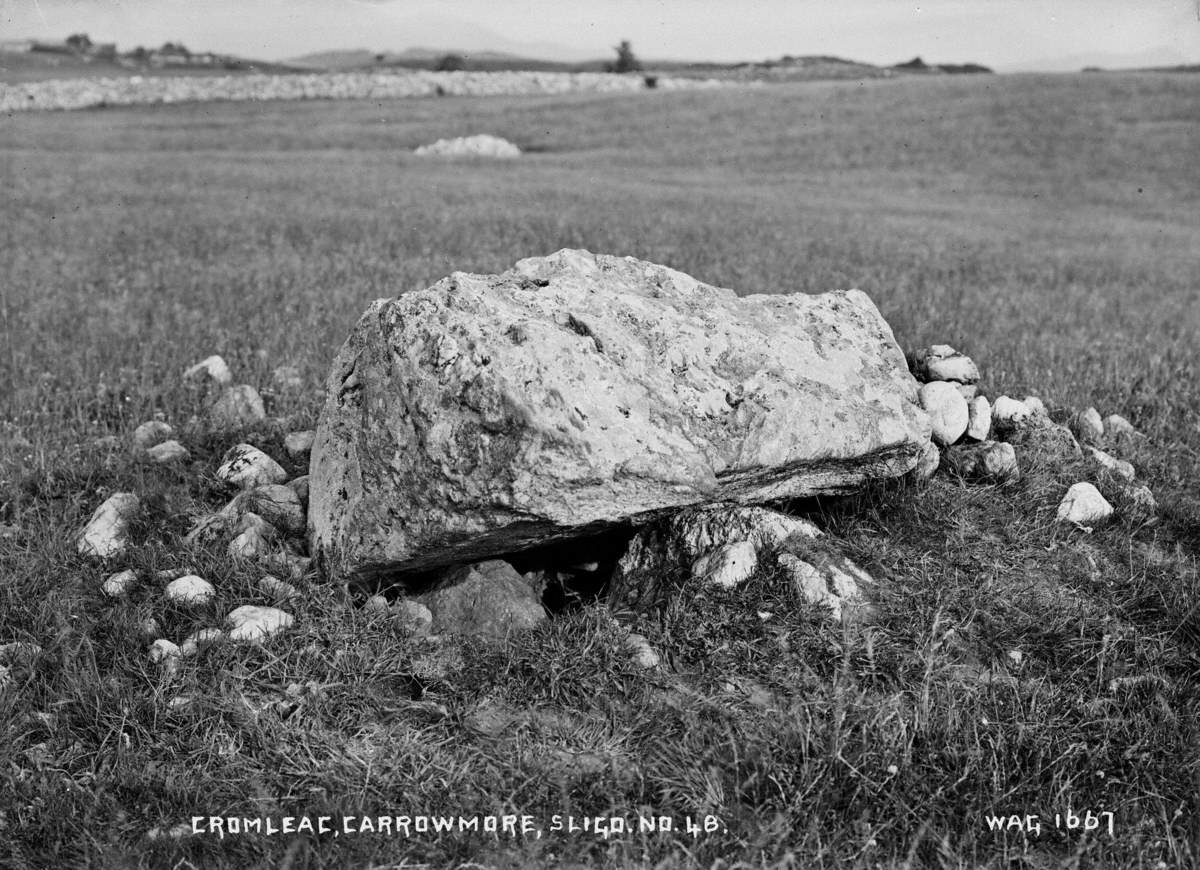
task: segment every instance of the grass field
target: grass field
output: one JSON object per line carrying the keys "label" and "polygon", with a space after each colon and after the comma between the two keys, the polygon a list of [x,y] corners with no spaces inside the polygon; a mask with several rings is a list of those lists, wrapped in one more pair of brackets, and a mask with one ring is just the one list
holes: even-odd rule
{"label": "grass field", "polygon": [[[46,651],[0,698],[0,866],[349,866],[956,867],[1182,867],[1200,864],[1200,171],[1200,94],[1189,77],[1146,75],[932,78],[619,96],[201,105],[14,115],[0,121],[0,524],[0,641],[34,640]],[[946,341],[979,361],[987,395],[1040,395],[1056,417],[1088,405],[1127,416],[1147,437],[1124,451],[1160,502],[1155,525],[1125,518],[1087,535],[1052,522],[1061,492],[1090,471],[1026,455],[1019,483],[968,487],[947,477],[820,504],[817,519],[876,578],[877,621],[856,630],[836,628],[765,576],[732,593],[687,589],[662,620],[639,627],[674,663],[662,672],[640,672],[623,657],[617,627],[602,606],[583,608],[498,650],[479,648],[412,699],[414,642],[312,581],[291,634],[259,651],[216,648],[186,662],[172,682],[149,665],[137,623],[154,612],[175,641],[254,596],[259,570],[181,543],[191,517],[222,503],[211,473],[224,449],[246,436],[279,457],[282,433],[313,424],[327,365],[369,300],[425,286],[454,270],[492,272],[566,246],[641,257],[747,293],[863,288],[888,318],[903,348]],[[606,816],[637,813],[722,820],[716,833],[498,839],[477,835],[145,839],[146,831],[201,815],[512,813]],[[181,384],[182,369],[215,352],[264,393],[277,424],[239,435],[205,428],[202,389]],[[131,488],[147,497],[132,556],[106,567],[78,556],[69,540],[107,493]],[[161,605],[150,581],[124,603],[107,600],[98,587],[113,569],[155,570],[188,564],[219,587],[220,603],[207,615]],[[194,458],[183,468],[149,467],[95,439],[128,434],[157,411],[178,427]],[[416,144],[480,131],[507,137],[531,152],[518,161],[434,163],[410,155]],[[494,736],[467,727],[486,698],[541,712]],[[1055,812],[1112,811],[1115,835],[1052,829]],[[1041,814],[1041,836],[988,829],[991,814]],[[301,369],[305,389],[274,389],[270,372],[285,363]],[[186,711],[165,706],[178,693],[197,699]]]}

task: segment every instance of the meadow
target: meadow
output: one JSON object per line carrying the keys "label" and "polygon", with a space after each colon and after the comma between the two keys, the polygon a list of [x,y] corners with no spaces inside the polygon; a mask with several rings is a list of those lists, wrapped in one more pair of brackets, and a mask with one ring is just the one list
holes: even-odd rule
{"label": "meadow", "polygon": [[[1100,74],[819,82],[697,92],[397,101],[206,104],[9,115],[0,119],[0,636],[42,645],[42,658],[0,696],[0,866],[347,866],[948,867],[1179,867],[1200,865],[1200,175],[1200,93],[1188,76]],[[151,580],[127,601],[108,601],[98,588],[109,570],[194,566],[220,589],[220,612],[254,599],[255,567],[182,544],[191,517],[222,503],[212,472],[226,446],[248,437],[278,455],[283,433],[314,424],[330,359],[369,300],[424,287],[453,271],[493,272],[564,247],[640,257],[747,294],[862,288],[882,310],[903,349],[948,342],[979,362],[987,395],[1040,395],[1056,418],[1088,405],[1127,416],[1145,436],[1125,453],[1159,500],[1157,523],[1121,519],[1089,534],[1053,523],[1058,496],[1085,471],[1027,456],[1017,483],[982,488],[940,477],[923,487],[895,485],[806,507],[879,582],[876,621],[854,630],[833,626],[767,575],[732,593],[689,589],[661,619],[638,627],[673,663],[661,672],[641,672],[621,654],[618,624],[596,604],[566,614],[502,649],[469,648],[461,667],[413,688],[414,642],[310,578],[293,633],[259,651],[213,649],[186,663],[172,683],[149,664],[136,626],[151,611],[179,638],[193,630],[196,614],[159,605]],[[498,813],[603,817],[636,813],[722,820],[709,834],[549,835],[541,840],[451,834],[147,839],[145,832],[203,815]],[[248,434],[211,431],[203,420],[204,389],[181,383],[183,369],[214,352],[263,393],[274,422]],[[128,488],[147,496],[134,555],[113,567],[80,558],[69,540],[107,493]],[[97,439],[128,435],[157,411],[180,430],[194,457],[182,468],[151,467]],[[514,162],[430,161],[410,154],[420,143],[483,132],[510,138],[529,153]],[[486,698],[547,713],[496,735],[469,729],[470,713]],[[1069,809],[1113,812],[1116,833],[1054,830],[1050,820]],[[986,815],[1042,814],[1042,834],[988,829]],[[297,366],[306,386],[283,389],[270,376],[277,365]],[[197,699],[186,711],[165,706],[181,690]]]}

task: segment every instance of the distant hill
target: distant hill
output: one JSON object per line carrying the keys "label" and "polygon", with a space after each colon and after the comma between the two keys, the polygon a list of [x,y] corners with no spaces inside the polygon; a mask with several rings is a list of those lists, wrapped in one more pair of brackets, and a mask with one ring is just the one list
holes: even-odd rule
{"label": "distant hill", "polygon": [[992,73],[992,69],[976,63],[952,64],[928,64],[918,55],[907,62],[896,64],[891,68],[900,72],[920,74],[922,73],[967,74]]}
{"label": "distant hill", "polygon": [[93,44],[84,36],[71,41],[26,40],[0,42],[0,82],[11,83],[67,78],[150,76],[208,75],[242,73],[288,73],[298,71],[295,67],[285,64],[253,60],[208,52],[191,52],[183,46],[170,43],[154,49],[139,48],[120,53],[114,44]]}

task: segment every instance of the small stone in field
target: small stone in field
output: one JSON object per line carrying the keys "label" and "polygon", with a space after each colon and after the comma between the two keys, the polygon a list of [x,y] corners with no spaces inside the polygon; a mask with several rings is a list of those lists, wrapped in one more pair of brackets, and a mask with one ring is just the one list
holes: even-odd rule
{"label": "small stone in field", "polygon": [[1086,445],[1093,445],[1100,442],[1104,434],[1103,424],[1098,412],[1094,407],[1090,407],[1085,410],[1074,415],[1070,422],[1070,428],[1080,442]]}
{"label": "small stone in field", "polygon": [[149,658],[152,663],[161,663],[169,659],[174,659],[179,657],[180,653],[179,647],[171,641],[161,638],[154,641],[149,650]]}
{"label": "small stone in field", "polygon": [[915,376],[924,382],[943,381],[951,381],[963,384],[975,384],[979,379],[979,372],[974,362],[969,358],[948,345],[935,345],[917,350],[913,360],[913,371]]}
{"label": "small stone in field", "polygon": [[1104,431],[1108,436],[1116,438],[1123,438],[1134,437],[1139,434],[1133,425],[1124,417],[1118,414],[1111,414],[1103,420]]}
{"label": "small stone in field", "polygon": [[652,669],[658,667],[660,663],[660,657],[642,634],[632,633],[626,637],[624,643],[625,649],[630,653],[634,663],[644,669]]}
{"label": "small stone in field", "polygon": [[1088,446],[1086,449],[1091,458],[1099,465],[1116,476],[1128,482],[1132,482],[1135,478],[1136,474],[1135,470],[1131,463],[1121,460],[1098,448]]}
{"label": "small stone in field", "polygon": [[190,709],[195,705],[195,700],[192,696],[186,695],[179,695],[173,697],[168,701],[167,706],[169,712],[178,713],[185,712]]}
{"label": "small stone in field", "polygon": [[136,573],[130,569],[110,575],[103,583],[102,590],[108,597],[121,597],[127,594],[136,583],[137,579]]}
{"label": "small stone in field", "polygon": [[362,611],[369,613],[383,613],[387,612],[389,607],[387,599],[382,595],[377,594],[372,596],[363,604]]}
{"label": "small stone in field", "polygon": [[233,558],[254,558],[266,554],[271,547],[268,538],[271,532],[271,526],[259,516],[252,512],[247,512],[242,516],[238,533],[228,546],[227,551]]}
{"label": "small stone in field", "polygon": [[778,564],[789,576],[796,591],[807,601],[828,607],[834,619],[841,619],[845,609],[856,608],[862,604],[861,591],[858,586],[859,580],[869,584],[871,577],[847,559],[841,558],[840,563],[832,561],[821,569],[791,553],[783,553],[778,556]]}
{"label": "small stone in field", "polygon": [[1017,477],[1019,473],[1015,450],[1011,444],[992,441],[985,441],[978,444],[960,447],[948,452],[949,465],[964,478],[990,482],[1004,482]]}
{"label": "small stone in field", "polygon": [[923,385],[920,389],[919,397],[922,408],[929,414],[932,424],[932,440],[940,446],[948,446],[957,442],[965,432],[969,421],[969,412],[967,402],[952,384],[944,381],[934,381]]}
{"label": "small stone in field", "polygon": [[284,552],[274,555],[267,561],[270,570],[286,575],[290,580],[298,580],[305,576],[310,571],[312,562],[311,558]]}
{"label": "small stone in field", "polygon": [[272,374],[272,380],[274,385],[278,388],[284,390],[297,390],[303,388],[304,382],[299,370],[296,366],[286,365],[275,368]]}
{"label": "small stone in field", "polygon": [[266,417],[265,408],[258,392],[253,386],[244,384],[225,389],[209,409],[209,416],[213,423],[219,426],[232,429],[247,427],[263,421]]}
{"label": "small stone in field", "polygon": [[1003,433],[1012,431],[1027,423],[1031,415],[1030,409],[1024,402],[1005,396],[999,396],[992,405],[992,426],[998,432]]}
{"label": "small stone in field", "polygon": [[304,511],[297,493],[292,488],[279,484],[267,484],[247,491],[238,497],[250,511],[260,516],[269,524],[285,534],[301,534],[305,529]]}
{"label": "small stone in field", "polygon": [[1057,511],[1057,520],[1079,525],[1096,524],[1106,520],[1114,513],[1111,505],[1091,483],[1081,482],[1070,486]]}
{"label": "small stone in field", "polygon": [[192,545],[201,545],[210,544],[218,540],[231,531],[235,522],[234,518],[222,512],[201,517],[194,522],[192,527],[185,536],[185,543]]}
{"label": "small stone in field", "polygon": [[301,504],[306,512],[309,499],[309,475],[302,475],[285,484],[295,492]]}
{"label": "small stone in field", "polygon": [[969,401],[974,398],[975,398],[978,393],[978,386],[974,384],[962,384],[951,382],[963,398]]}
{"label": "small stone in field", "polygon": [[146,456],[155,463],[166,464],[173,462],[184,461],[189,457],[189,451],[176,440],[168,440],[146,449]]}
{"label": "small stone in field", "polygon": [[232,375],[228,366],[222,357],[218,355],[208,357],[185,371],[183,377],[189,380],[200,378],[207,378],[221,385],[226,385],[232,383]]}
{"label": "small stone in field", "polygon": [[187,637],[180,646],[179,650],[182,657],[189,657],[195,655],[202,649],[221,642],[225,639],[224,633],[221,629],[209,627],[197,630]]}
{"label": "small stone in field", "polygon": [[758,553],[754,544],[749,541],[740,541],[725,545],[697,559],[691,566],[692,575],[706,585],[713,585],[728,589],[736,587],[751,576],[757,564]]}
{"label": "small stone in field", "polygon": [[161,420],[152,420],[140,424],[134,431],[132,438],[134,447],[139,450],[145,450],[171,437],[174,433],[173,427]]}
{"label": "small stone in field", "polygon": [[969,413],[968,425],[965,434],[967,438],[976,441],[985,441],[989,437],[992,422],[990,401],[984,396],[978,396],[970,400],[968,407]]}
{"label": "small stone in field", "polygon": [[399,619],[407,625],[413,635],[418,636],[428,635],[432,627],[433,619],[432,612],[424,605],[419,602],[406,598],[400,598],[396,603],[394,608]]}
{"label": "small stone in field", "polygon": [[414,154],[418,156],[469,157],[498,158],[504,159],[520,157],[521,153],[520,147],[505,139],[487,134],[479,134],[473,136],[441,139],[431,144],[423,145],[415,149]]}
{"label": "small stone in field", "polygon": [[161,634],[161,626],[158,620],[151,616],[144,619],[139,623],[138,630],[140,636],[147,639],[156,638]]}
{"label": "small stone in field", "polygon": [[1026,396],[1023,401],[1031,416],[1037,418],[1050,418],[1044,402],[1039,397],[1033,396]]}
{"label": "small stone in field", "polygon": [[936,472],[941,462],[941,453],[936,444],[930,441],[925,443],[921,454],[916,465],[909,473],[913,479],[919,482],[930,479]]}
{"label": "small stone in field", "polygon": [[168,583],[164,590],[164,596],[167,600],[179,603],[198,605],[206,604],[215,597],[215,589],[211,583],[196,575],[186,575]]}
{"label": "small stone in field", "polygon": [[284,447],[290,457],[296,459],[306,456],[310,453],[316,433],[312,430],[303,430],[290,433],[284,438]]}
{"label": "small stone in field", "polygon": [[1125,498],[1129,500],[1130,513],[1134,519],[1146,521],[1153,521],[1157,512],[1157,502],[1151,490],[1145,484],[1127,486],[1123,491]]}
{"label": "small stone in field", "polygon": [[295,587],[267,573],[262,577],[258,584],[259,591],[269,598],[279,601],[289,601],[299,597],[299,592]]}
{"label": "small stone in field", "polygon": [[98,556],[104,558],[115,556],[124,550],[128,543],[128,531],[130,519],[140,507],[140,499],[133,493],[115,493],[97,508],[78,540],[78,549],[81,554]]}
{"label": "small stone in field", "polygon": [[0,663],[5,665],[22,664],[28,665],[43,653],[43,648],[35,643],[24,641],[14,641],[0,644]]}
{"label": "small stone in field", "polygon": [[222,463],[217,471],[217,477],[243,489],[247,489],[267,484],[278,484],[287,479],[287,474],[276,461],[251,444],[240,443],[229,449],[223,457]]}
{"label": "small stone in field", "polygon": [[235,609],[225,618],[230,627],[228,636],[231,641],[240,642],[244,641],[257,642],[266,639],[292,625],[294,621],[292,615],[277,608],[251,605],[245,605]]}

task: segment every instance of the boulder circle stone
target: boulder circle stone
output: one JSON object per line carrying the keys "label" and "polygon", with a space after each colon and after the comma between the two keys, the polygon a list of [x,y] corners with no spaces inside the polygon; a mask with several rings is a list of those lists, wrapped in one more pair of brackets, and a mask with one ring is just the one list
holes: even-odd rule
{"label": "boulder circle stone", "polygon": [[565,249],[547,257],[526,259],[501,275],[453,274],[425,290],[374,302],[355,326],[332,366],[310,462],[309,543],[329,578],[416,571],[471,562],[719,501],[750,503],[850,490],[869,480],[901,476],[915,465],[929,439],[930,421],[917,404],[917,388],[890,328],[868,297],[857,289],[820,294],[760,294],[741,297],[666,267],[633,259]]}

